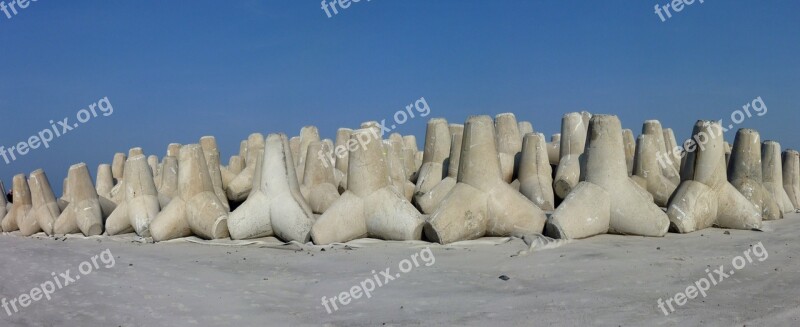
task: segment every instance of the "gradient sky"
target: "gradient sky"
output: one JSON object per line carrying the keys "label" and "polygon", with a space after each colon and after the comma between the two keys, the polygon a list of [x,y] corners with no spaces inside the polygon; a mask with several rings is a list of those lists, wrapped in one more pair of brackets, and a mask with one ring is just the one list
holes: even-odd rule
{"label": "gradient sky", "polygon": [[[93,174],[98,163],[110,163],[114,154],[139,145],[149,154],[164,155],[168,142],[195,143],[203,135],[216,135],[224,161],[238,150],[239,141],[252,132],[298,134],[302,125],[318,125],[323,137],[334,138],[337,127],[357,127],[361,121],[386,119],[423,96],[432,108],[429,117],[415,118],[396,129],[403,134],[415,134],[422,143],[427,118],[442,117],[462,124],[468,115],[514,112],[520,120],[531,120],[535,129],[548,135],[558,131],[563,113],[582,110],[619,115],[625,127],[638,133],[645,119],[658,119],[684,140],[697,119],[729,119],[731,112],[761,95],[769,110],[767,115],[746,120],[740,127],[757,128],[765,139],[778,139],[785,147],[800,148],[800,25],[798,1],[697,1],[663,23],[654,12],[654,5],[669,1],[482,1],[362,0],[329,19],[317,1],[66,1],[38,0],[9,20],[0,12],[0,144],[8,148],[67,116],[74,123],[77,111],[107,96],[115,109],[111,117],[100,116],[51,142],[50,149],[38,148],[8,165],[0,160],[0,177],[9,189],[12,175],[44,168],[57,195],[70,164],[86,162]],[[732,142],[735,130],[725,136]]]}

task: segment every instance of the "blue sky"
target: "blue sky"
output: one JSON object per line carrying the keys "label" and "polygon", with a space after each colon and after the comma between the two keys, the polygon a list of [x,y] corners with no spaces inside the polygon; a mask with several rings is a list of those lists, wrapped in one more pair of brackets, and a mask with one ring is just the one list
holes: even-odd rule
{"label": "blue sky", "polygon": [[[659,119],[682,139],[687,138],[696,119],[729,119],[730,113],[761,95],[769,114],[747,120],[739,126],[759,129],[763,138],[780,140],[785,147],[800,148],[800,18],[800,1],[707,1],[687,6],[664,23],[654,12],[654,5],[669,1],[482,1],[362,0],[329,19],[317,1],[66,1],[38,0],[9,19],[0,12],[0,144],[8,148],[50,126],[49,121],[70,117],[103,97],[109,97],[115,112],[107,117],[100,116],[51,142],[50,149],[38,148],[8,164],[0,160],[0,176],[9,189],[12,175],[44,168],[58,194],[69,165],[85,161],[91,169],[135,145],[162,157],[169,142],[192,143],[204,135],[216,135],[224,160],[238,150],[239,141],[252,132],[297,134],[303,125],[317,125],[324,137],[333,138],[338,127],[357,127],[361,121],[386,119],[423,96],[431,107],[430,117],[413,119],[396,129],[403,134],[415,134],[422,144],[426,119],[439,116],[461,124],[469,115],[514,112],[520,120],[531,120],[535,129],[548,135],[558,131],[563,113],[582,110],[619,115],[624,125],[638,133],[645,119]],[[734,130],[726,136],[732,142]]]}

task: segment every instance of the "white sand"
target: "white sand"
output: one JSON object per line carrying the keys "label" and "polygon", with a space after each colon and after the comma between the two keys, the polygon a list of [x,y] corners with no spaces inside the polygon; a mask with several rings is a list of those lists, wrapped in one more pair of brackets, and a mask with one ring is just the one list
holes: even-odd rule
{"label": "white sand", "polygon": [[[244,326],[313,325],[359,326],[401,325],[540,326],[600,325],[604,326],[741,325],[800,326],[800,241],[800,214],[784,220],[765,223],[764,232],[709,229],[686,235],[669,234],[664,238],[605,235],[523,255],[516,254],[527,247],[519,239],[497,245],[480,244],[445,247],[431,245],[436,263],[427,268],[420,259],[421,266],[372,292],[372,299],[360,298],[328,315],[321,303],[321,296],[333,297],[390,266],[394,275],[400,262],[426,247],[421,243],[379,243],[356,242],[351,250],[339,245],[324,251],[315,246],[272,246],[270,242],[243,246],[214,246],[184,242],[145,244],[130,241],[131,237],[59,240],[0,235],[0,297],[12,299],[68,269],[76,276],[78,264],[108,248],[115,256],[115,267],[101,269],[54,293],[51,300],[40,300],[9,317],[0,307],[0,326]],[[693,299],[666,317],[657,306],[657,299],[672,296],[706,275],[705,268],[723,265],[730,271],[732,258],[761,241],[770,255],[763,263],[756,260],[709,290],[707,297]]]}

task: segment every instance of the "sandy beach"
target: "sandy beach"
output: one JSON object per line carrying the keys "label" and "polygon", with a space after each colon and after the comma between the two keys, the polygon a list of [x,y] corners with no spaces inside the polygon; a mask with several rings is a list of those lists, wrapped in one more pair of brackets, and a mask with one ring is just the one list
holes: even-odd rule
{"label": "sandy beach", "polygon": [[[521,239],[486,239],[447,246],[417,242],[360,241],[345,245],[322,246],[283,244],[272,239],[247,245],[181,241],[146,245],[132,236],[81,238],[22,237],[11,234],[0,235],[0,250],[6,261],[1,267],[0,296],[11,300],[66,271],[84,277],[52,292],[50,300],[42,299],[2,314],[3,326],[259,326],[270,325],[391,326],[500,325],[553,326],[557,325],[652,326],[702,325],[723,326],[796,326],[800,313],[795,285],[800,282],[797,235],[800,231],[800,215],[795,214],[784,220],[765,222],[764,232],[710,229],[683,235],[669,233],[665,238],[608,235],[529,249]],[[670,298],[721,265],[730,271],[732,259],[761,241],[767,253],[760,262],[757,258],[706,291],[707,297],[697,296],[666,316],[656,301]],[[372,290],[370,299],[362,295],[328,314],[321,297],[333,298],[368,279],[385,281],[380,272],[388,268],[394,279]],[[103,261],[88,275],[80,275],[79,264],[107,250],[113,253],[113,261]],[[428,247],[432,254],[401,274],[399,264]]]}

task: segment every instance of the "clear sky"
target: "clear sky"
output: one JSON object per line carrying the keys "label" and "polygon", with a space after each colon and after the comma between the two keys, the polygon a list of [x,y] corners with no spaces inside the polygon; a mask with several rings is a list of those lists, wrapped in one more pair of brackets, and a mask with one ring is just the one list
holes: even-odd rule
{"label": "clear sky", "polygon": [[[412,119],[395,130],[403,134],[416,134],[421,146],[427,118],[440,117],[461,124],[469,115],[514,112],[520,120],[531,120],[535,129],[548,135],[558,131],[562,114],[582,110],[619,115],[624,125],[638,134],[645,119],[660,119],[665,127],[673,127],[681,140],[688,137],[696,119],[730,119],[730,113],[760,96],[768,107],[768,114],[747,119],[739,126],[759,129],[763,139],[778,139],[785,147],[800,148],[800,1],[762,1],[698,0],[662,23],[653,6],[669,1],[484,1],[361,0],[329,18],[317,0],[241,1],[69,1],[38,0],[10,18],[0,11],[0,146],[11,147],[68,116],[73,124],[78,111],[107,96],[113,107],[113,115],[95,117],[79,127],[8,164],[0,159],[0,176],[9,189],[12,175],[44,168],[58,195],[69,165],[85,161],[93,172],[99,163],[110,162],[114,154],[139,145],[149,154],[164,155],[168,142],[193,143],[204,135],[216,135],[224,161],[238,150],[239,141],[252,132],[283,132],[295,136],[303,125],[317,125],[324,137],[334,138],[337,127],[357,127],[361,121],[386,119],[423,96],[432,110],[428,117]],[[732,142],[735,130],[726,136]]]}

